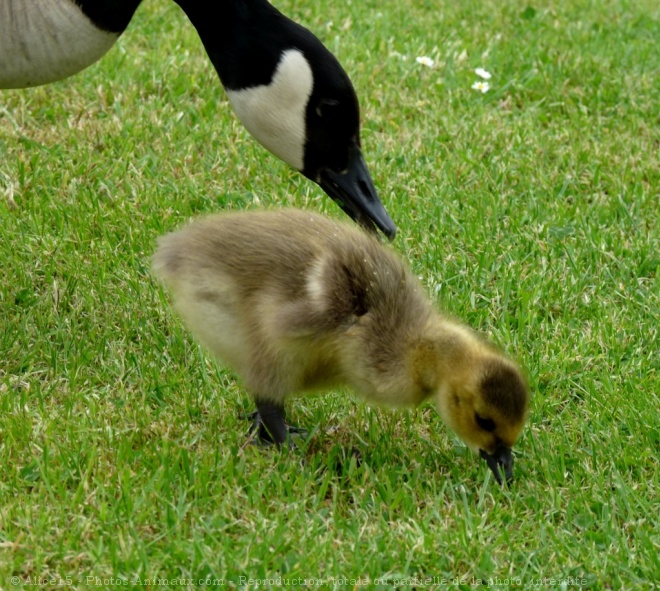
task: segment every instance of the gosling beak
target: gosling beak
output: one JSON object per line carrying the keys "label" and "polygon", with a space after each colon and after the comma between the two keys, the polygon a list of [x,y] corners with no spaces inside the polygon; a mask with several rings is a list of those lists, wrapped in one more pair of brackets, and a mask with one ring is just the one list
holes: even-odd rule
{"label": "gosling beak", "polygon": [[381,230],[389,240],[393,240],[397,230],[394,223],[379,200],[377,193],[358,145],[354,144],[349,151],[349,161],[346,169],[342,174],[327,169],[322,171],[317,182],[326,193],[355,221],[370,231],[376,232],[376,227]]}
{"label": "gosling beak", "polygon": [[483,450],[480,450],[480,456],[486,461],[494,476],[498,484],[502,485],[503,481],[499,469],[500,464],[503,468],[507,486],[513,482],[513,459],[511,449],[504,446],[500,446],[491,454],[489,454]]}

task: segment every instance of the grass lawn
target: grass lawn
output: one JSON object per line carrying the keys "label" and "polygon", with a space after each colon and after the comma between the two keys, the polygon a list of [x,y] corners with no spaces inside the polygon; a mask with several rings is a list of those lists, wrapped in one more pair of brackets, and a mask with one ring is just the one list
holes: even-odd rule
{"label": "grass lawn", "polygon": [[[383,201],[400,229],[393,246],[408,259],[440,306],[489,335],[526,367],[533,394],[530,421],[518,444],[514,487],[498,489],[484,462],[472,456],[443,425],[432,406],[404,413],[368,408],[344,391],[293,402],[290,419],[313,432],[307,448],[298,454],[243,448],[248,426],[238,415],[252,405],[238,382],[195,344],[169,306],[166,293],[148,274],[156,237],[200,214],[290,204],[340,217],[340,210],[317,188],[260,147],[237,122],[192,26],[173,2],[149,0],[118,44],[101,62],[69,80],[35,89],[0,94],[0,589],[23,588],[52,577],[73,588],[137,586],[148,579],[193,579],[212,588],[256,588],[255,578],[308,579],[302,588],[476,588],[479,578],[491,588],[648,589],[660,587],[660,275],[660,7],[656,0],[546,1],[381,2],[275,1],[279,8],[317,33],[348,70],[361,99],[364,153]],[[488,93],[472,89],[479,66],[492,73]],[[415,61],[423,55],[433,59],[430,67]],[[194,587],[186,580],[168,586]]]}

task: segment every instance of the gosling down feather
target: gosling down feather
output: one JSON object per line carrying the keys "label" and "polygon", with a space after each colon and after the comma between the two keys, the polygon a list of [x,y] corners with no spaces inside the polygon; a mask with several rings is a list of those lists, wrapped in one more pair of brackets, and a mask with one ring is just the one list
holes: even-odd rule
{"label": "gosling down feather", "polygon": [[212,354],[235,370],[256,402],[255,427],[264,441],[286,444],[293,429],[285,423],[284,402],[289,396],[345,384],[370,403],[396,407],[415,406],[426,401],[434,401],[443,420],[475,452],[486,460],[497,481],[501,483],[500,466],[508,483],[514,477],[511,449],[524,426],[528,410],[528,387],[517,365],[465,325],[435,311],[418,280],[404,263],[390,248],[358,229],[299,209],[221,214],[199,219],[181,230],[160,238],[152,268],[172,292],[173,302],[189,329]]}

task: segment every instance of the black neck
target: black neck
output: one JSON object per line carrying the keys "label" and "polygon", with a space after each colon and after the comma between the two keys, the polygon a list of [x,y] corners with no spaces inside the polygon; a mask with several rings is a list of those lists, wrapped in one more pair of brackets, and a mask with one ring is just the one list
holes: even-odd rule
{"label": "black neck", "polygon": [[114,33],[121,33],[125,30],[139,5],[142,0],[73,0],[88,18],[99,28],[106,31]]}
{"label": "black neck", "polygon": [[305,48],[309,43],[310,33],[283,15],[266,0],[182,0],[175,0],[195,27],[210,58],[224,86],[228,89],[239,89],[244,87],[245,67],[249,65],[252,84],[269,84],[282,52],[292,47]]}
{"label": "black neck", "polygon": [[221,33],[231,36],[235,36],[237,27],[240,29],[247,24],[282,14],[266,0],[174,0],[182,9],[200,33],[204,30],[204,34]]}
{"label": "black neck", "polygon": [[[266,0],[175,0],[196,28],[211,61],[226,89],[239,89],[245,86],[245,68],[249,67],[250,83],[254,85],[269,84],[283,51],[295,47],[305,52],[310,56],[324,50],[310,32],[287,18]],[[123,33],[142,0],[73,0],[98,28],[115,33]]]}

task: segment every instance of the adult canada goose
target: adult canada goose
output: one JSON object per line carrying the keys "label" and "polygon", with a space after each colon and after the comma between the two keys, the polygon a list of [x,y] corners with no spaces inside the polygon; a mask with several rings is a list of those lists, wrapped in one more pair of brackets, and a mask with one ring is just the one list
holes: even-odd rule
{"label": "adult canada goose", "polygon": [[[358,100],[350,80],[338,61],[311,32],[284,16],[266,0],[175,0],[196,28],[237,115],[248,130],[263,146],[316,183],[352,218],[372,230],[379,229],[392,240],[397,228],[380,202],[360,149]],[[75,74],[96,61],[108,51],[126,28],[141,0],[0,0],[0,88],[20,88],[48,83]]]}
{"label": "adult canada goose", "polygon": [[174,304],[193,334],[215,355],[240,375],[257,405],[255,425],[262,440],[286,443],[290,430],[284,420],[284,400],[291,395],[345,383],[371,403],[409,407],[433,399],[447,425],[486,460],[497,480],[501,482],[498,465],[503,466],[506,480],[513,479],[511,448],[522,430],[528,410],[528,388],[517,366],[467,327],[433,310],[420,284],[400,258],[371,235],[315,214],[293,210],[222,214],[194,221],[182,230],[161,237],[153,262],[154,271],[172,291]]}

